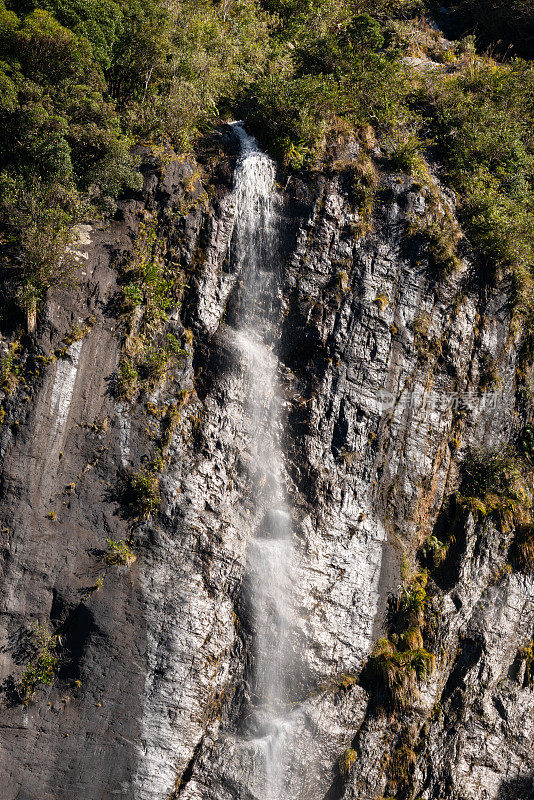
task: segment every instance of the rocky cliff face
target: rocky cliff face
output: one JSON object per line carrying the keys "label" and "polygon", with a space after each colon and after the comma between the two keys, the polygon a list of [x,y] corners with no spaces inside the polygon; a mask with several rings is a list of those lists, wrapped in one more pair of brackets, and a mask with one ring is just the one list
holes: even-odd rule
{"label": "rocky cliff face", "polygon": [[[253,637],[246,580],[247,543],[254,523],[242,371],[236,363],[228,333],[240,277],[230,257],[236,204],[231,185],[238,145],[228,129],[223,129],[204,145],[198,164],[178,159],[162,167],[144,153],[144,192],[123,201],[112,223],[82,228],[76,248],[82,277],[74,290],[51,292],[35,338],[24,341],[17,386],[6,399],[1,439],[2,543],[2,687],[0,776],[5,800],[64,800],[121,797],[149,800],[262,797],[255,767],[259,749],[242,743],[259,735],[247,729]],[[495,448],[515,439],[529,420],[524,394],[518,391],[518,330],[513,326],[506,279],[482,285],[467,247],[461,270],[445,280],[432,271],[424,244],[409,231],[428,211],[419,187],[401,175],[381,174],[373,222],[364,234],[348,176],[359,145],[343,145],[344,169],[282,179],[278,195],[278,235],[283,275],[279,289],[279,377],[285,400],[285,479],[294,521],[296,637],[298,642],[291,715],[294,733],[286,764],[287,796],[296,800],[395,797],[512,800],[534,798],[533,692],[525,673],[531,663],[518,655],[534,636],[534,580],[506,566],[514,529],[462,507],[453,513],[450,500],[468,447]],[[142,389],[133,400],[117,400],[114,390],[125,333],[120,313],[121,273],[147,220],[154,222],[165,258],[185,275],[181,306],[170,313],[166,328],[185,343],[186,354],[154,389]],[[382,631],[388,593],[399,585],[402,556],[411,570],[421,544],[433,531],[453,533],[449,552],[429,580],[432,620],[427,637],[437,664],[407,709],[382,710],[370,681],[358,677]],[[165,435],[165,458],[159,477],[162,503],[149,515],[132,514],[124,488],[128,476],[148,463]],[[52,684],[40,683],[31,702],[20,703],[20,681],[32,660],[35,622],[52,631],[58,663]],[[106,540],[130,540],[135,563],[109,564]],[[488,360],[499,369],[490,391],[482,391]],[[350,771],[337,766],[347,749],[357,755]],[[4,350],[14,336],[4,322]],[[169,409],[179,400],[179,411],[170,426]]]}

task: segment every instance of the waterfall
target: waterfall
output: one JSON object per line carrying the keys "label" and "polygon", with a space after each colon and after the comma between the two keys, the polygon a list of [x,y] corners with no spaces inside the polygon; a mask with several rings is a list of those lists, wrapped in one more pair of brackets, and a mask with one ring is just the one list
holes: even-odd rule
{"label": "waterfall", "polygon": [[236,221],[233,244],[233,257],[241,277],[234,332],[237,354],[244,370],[248,396],[245,407],[250,453],[250,478],[253,500],[254,535],[248,545],[248,578],[254,642],[252,685],[253,690],[252,711],[255,722],[255,740],[264,762],[257,765],[263,772],[262,800],[282,800],[284,789],[284,763],[290,737],[290,726],[288,698],[291,657],[290,637],[291,605],[292,526],[285,496],[281,443],[282,421],[275,337],[278,319],[279,274],[276,253],[275,164],[237,122],[232,126],[240,141],[241,151],[235,174]]}

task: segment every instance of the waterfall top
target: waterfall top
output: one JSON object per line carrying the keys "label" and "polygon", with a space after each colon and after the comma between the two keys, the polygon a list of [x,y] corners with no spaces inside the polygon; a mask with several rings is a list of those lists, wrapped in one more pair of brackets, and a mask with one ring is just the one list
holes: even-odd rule
{"label": "waterfall top", "polygon": [[240,141],[241,149],[240,159],[241,159],[253,153],[264,155],[260,149],[257,140],[252,136],[247,133],[243,125],[242,121],[235,121],[228,124],[233,128],[233,130]]}

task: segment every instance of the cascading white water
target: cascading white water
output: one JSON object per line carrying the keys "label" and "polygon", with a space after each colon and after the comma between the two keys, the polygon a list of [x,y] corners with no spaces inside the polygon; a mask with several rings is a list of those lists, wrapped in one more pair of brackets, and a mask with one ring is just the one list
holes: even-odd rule
{"label": "cascading white water", "polygon": [[290,736],[290,718],[288,712],[288,676],[291,666],[290,628],[291,602],[292,526],[285,495],[281,446],[281,404],[277,377],[278,363],[273,340],[276,331],[279,275],[275,244],[275,166],[273,161],[260,151],[255,140],[247,134],[239,123],[234,123],[233,128],[240,141],[241,151],[235,174],[236,220],[234,236],[234,259],[242,277],[236,314],[235,341],[238,356],[244,368],[248,394],[246,408],[250,453],[250,478],[253,496],[255,532],[248,546],[248,581],[254,633],[254,653],[252,678],[256,741],[264,763],[256,765],[263,771],[263,800],[282,800],[284,789],[284,762]]}

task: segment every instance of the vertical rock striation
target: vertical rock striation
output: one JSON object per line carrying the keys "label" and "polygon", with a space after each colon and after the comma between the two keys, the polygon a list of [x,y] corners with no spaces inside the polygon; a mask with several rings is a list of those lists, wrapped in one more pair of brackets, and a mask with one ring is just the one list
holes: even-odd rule
{"label": "vertical rock striation", "polygon": [[[518,386],[518,331],[512,324],[506,278],[491,287],[477,280],[476,258],[467,252],[460,272],[439,281],[409,224],[426,210],[419,189],[403,175],[382,175],[372,229],[360,236],[361,220],[344,171],[289,177],[276,198],[278,258],[267,264],[260,285],[250,283],[260,230],[245,256],[243,197],[233,178],[239,149],[234,129],[223,128],[200,152],[199,165],[175,160],[162,171],[144,154],[144,191],[123,201],[109,226],[94,226],[78,245],[85,272],[75,290],[52,292],[36,336],[29,341],[22,370],[25,381],[4,402],[6,416],[1,433],[2,614],[0,664],[2,685],[0,779],[5,800],[71,800],[118,796],[138,800],[265,798],[266,746],[278,736],[284,781],[270,793],[292,800],[397,797],[497,800],[531,799],[534,764],[531,742],[534,697],[520,652],[534,636],[534,579],[506,567],[514,530],[466,510],[452,515],[449,502],[469,447],[499,448],[516,438],[530,419]],[[113,390],[120,360],[120,264],[130,259],[142,220],[155,219],[165,258],[186,274],[182,303],[167,323],[178,337],[194,332],[186,354],[169,379],[130,402],[116,400]],[[454,527],[454,546],[432,580],[436,669],[410,710],[394,717],[376,711],[370,686],[356,680],[381,632],[388,592],[397,589],[402,553],[411,561],[429,532]],[[160,510],[144,519],[129,516],[122,489],[126,475],[148,463],[162,434],[164,413],[181,398],[160,478]],[[58,672],[51,686],[41,685],[27,707],[17,701],[15,689],[29,662],[34,621],[60,635]],[[264,555],[270,548],[291,567],[290,663],[270,649],[290,609],[276,604],[286,578]],[[129,539],[138,559],[128,566],[106,565],[106,539]],[[490,392],[481,390],[481,376],[488,357],[498,366],[499,378]],[[252,297],[273,316],[280,326],[258,330]],[[348,747],[358,755],[349,775],[339,774],[338,759]],[[273,625],[258,637],[260,596]],[[92,317],[82,338],[69,344],[68,331]],[[258,221],[269,223],[265,195],[260,192]],[[407,757],[406,779],[394,772],[401,752]],[[292,512],[292,537],[285,521],[285,502]],[[271,284],[275,263],[280,265],[279,283]]]}

